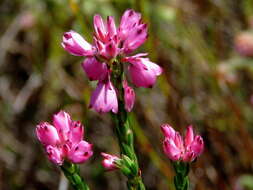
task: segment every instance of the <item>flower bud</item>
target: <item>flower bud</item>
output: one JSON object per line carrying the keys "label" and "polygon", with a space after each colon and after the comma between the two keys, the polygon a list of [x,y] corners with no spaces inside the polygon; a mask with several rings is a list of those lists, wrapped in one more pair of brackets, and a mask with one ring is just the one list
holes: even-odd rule
{"label": "flower bud", "polygon": [[44,122],[42,123],[38,125],[37,125],[36,129],[36,133],[37,137],[40,141],[42,144],[47,145],[55,145],[60,141],[56,128],[48,123]]}
{"label": "flower bud", "polygon": [[129,112],[131,111],[134,105],[135,99],[135,93],[133,89],[133,87],[132,89],[129,85],[128,87],[127,81],[124,81],[123,84],[124,91],[124,95],[125,109]]}
{"label": "flower bud", "polygon": [[115,161],[119,160],[121,159],[116,156],[104,153],[101,153],[101,154],[104,159],[102,160],[102,164],[105,169],[108,170],[113,170],[118,169],[117,164],[116,166]]}
{"label": "flower bud", "polygon": [[77,33],[73,31],[69,31],[71,32],[65,32],[63,36],[63,38],[62,47],[71,54],[77,56],[92,56],[94,53],[92,45],[91,45],[86,41]]}

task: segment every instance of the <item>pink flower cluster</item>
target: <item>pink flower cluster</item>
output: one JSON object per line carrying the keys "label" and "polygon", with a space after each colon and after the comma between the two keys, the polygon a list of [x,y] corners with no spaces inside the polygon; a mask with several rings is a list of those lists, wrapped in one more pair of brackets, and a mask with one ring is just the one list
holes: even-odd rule
{"label": "pink flower cluster", "polygon": [[87,142],[83,140],[84,133],[84,129],[81,123],[77,121],[72,121],[68,113],[64,112],[65,111],[61,111],[53,116],[53,125],[49,124],[50,123],[44,122],[40,123],[36,128],[36,134],[39,141],[43,144],[48,157],[51,162],[58,165],[62,165],[65,159],[70,161],[74,163],[80,163],[84,162],[91,157],[93,153],[92,149],[92,145]]}
{"label": "pink flower cluster", "polygon": [[[117,114],[118,110],[117,94],[110,80],[110,73],[112,72],[110,65],[116,59],[123,63],[129,63],[128,68],[129,74],[133,84],[139,87],[144,87],[148,88],[153,86],[158,75],[162,73],[161,67],[146,58],[147,54],[143,53],[127,57],[125,56],[131,53],[141,45],[144,43],[147,38],[147,24],[144,24],[141,19],[141,14],[131,10],[126,10],[121,19],[118,29],[112,16],[107,17],[107,22],[104,22],[100,15],[94,15],[94,28],[95,30],[93,40],[93,44],[90,44],[77,33],[73,31],[67,32],[63,36],[63,40],[62,45],[64,49],[73,55],[78,56],[85,56],[86,58],[82,64],[82,66],[87,75],[90,80],[98,80],[98,84],[96,90],[93,92],[89,106],[98,112],[107,112],[111,111]],[[125,101],[127,111],[131,111],[134,103],[134,92],[132,88],[126,85],[124,85],[125,94],[127,97]]]}
{"label": "pink flower cluster", "polygon": [[184,139],[184,141],[179,133],[175,131],[172,127],[167,124],[162,124],[161,129],[165,137],[164,141],[163,142],[163,148],[165,153],[171,160],[176,161],[191,162],[195,160],[203,151],[204,147],[204,143],[202,137],[198,135],[195,136],[193,130],[192,126],[189,126],[187,129],[186,135]]}

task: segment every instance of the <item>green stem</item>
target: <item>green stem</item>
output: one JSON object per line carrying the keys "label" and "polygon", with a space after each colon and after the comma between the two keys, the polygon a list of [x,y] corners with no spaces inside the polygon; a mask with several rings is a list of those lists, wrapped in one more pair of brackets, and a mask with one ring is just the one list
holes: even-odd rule
{"label": "green stem", "polygon": [[174,170],[175,168],[176,176],[174,178],[174,183],[176,190],[188,190],[189,188],[189,180],[188,176],[189,170],[189,163],[179,162],[173,162]]}
{"label": "green stem", "polygon": [[64,174],[74,189],[75,190],[89,190],[89,188],[87,184],[85,183],[83,179],[80,175],[80,169],[78,165],[67,162],[65,162],[64,165],[61,166],[61,168],[64,173]]}
{"label": "green stem", "polygon": [[124,77],[123,72],[123,64],[116,61],[112,64],[112,69],[113,71],[111,75],[111,79],[113,84],[117,91],[118,95],[118,113],[116,114],[112,113],[112,118],[115,124],[115,128],[118,139],[121,152],[121,154],[123,154],[127,156],[132,160],[133,160],[138,172],[130,176],[126,176],[128,177],[127,185],[129,190],[145,190],[145,187],[142,181],[141,175],[140,174],[138,162],[136,154],[134,148],[134,137],[133,132],[129,124],[128,118],[128,114],[125,109],[124,100],[124,96],[123,81]]}

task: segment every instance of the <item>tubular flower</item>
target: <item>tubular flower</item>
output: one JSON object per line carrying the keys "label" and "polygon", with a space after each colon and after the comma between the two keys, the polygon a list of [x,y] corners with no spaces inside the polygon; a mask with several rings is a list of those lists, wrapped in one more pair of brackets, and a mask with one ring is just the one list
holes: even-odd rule
{"label": "tubular flower", "polygon": [[186,135],[183,141],[181,135],[177,132],[170,126],[168,124],[164,124],[160,127],[165,137],[164,141],[163,142],[163,148],[165,153],[171,160],[176,161],[191,162],[195,160],[203,151],[204,147],[204,143],[202,137],[198,135],[195,136],[193,130],[192,126],[189,126],[187,129]]}
{"label": "tubular flower", "polygon": [[101,154],[104,159],[102,161],[102,165],[106,170],[111,171],[109,170],[114,170],[118,168],[116,164],[115,165],[115,161],[120,160],[120,158],[116,156],[105,153],[101,153]]}
{"label": "tubular flower", "polygon": [[147,58],[142,58],[147,54],[138,54],[136,55],[131,57],[127,57],[122,60],[125,62],[129,62],[130,64],[128,68],[132,82],[138,87],[144,87],[149,88],[153,86],[156,81],[157,76],[159,76],[162,72],[162,68],[156,64],[152,62]]}
{"label": "tubular flower", "polygon": [[63,48],[71,54],[77,56],[91,56],[94,54],[94,50],[91,44],[90,44],[86,41],[77,33],[73,31],[69,31],[69,32],[64,33],[63,37],[63,41],[62,44]]}
{"label": "tubular flower", "polygon": [[83,126],[80,122],[76,121],[72,121],[68,113],[64,112],[65,111],[61,111],[53,116],[53,126],[46,122],[43,122],[36,126],[36,134],[38,139],[43,145],[50,161],[58,165],[62,165],[65,159],[70,161],[74,163],[81,163],[85,161],[91,157],[93,153],[92,149],[92,145],[87,142],[83,140],[84,132]]}
{"label": "tubular flower", "polygon": [[118,104],[116,92],[109,78],[108,79],[101,81],[99,81],[99,82],[96,89],[95,90],[92,94],[91,98],[90,105],[89,107],[94,109],[95,110],[99,113],[103,113],[111,111],[114,113],[117,113],[118,111]]}
{"label": "tubular flower", "polygon": [[[129,63],[128,70],[133,83],[138,87],[144,87],[149,88],[153,86],[157,77],[162,73],[162,69],[156,64],[152,62],[147,58],[143,58],[148,54],[138,54],[134,56],[126,57],[144,43],[148,37],[147,30],[148,29],[147,24],[143,23],[141,18],[141,14],[130,9],[125,11],[122,17],[118,29],[112,16],[108,16],[105,22],[100,15],[96,14],[93,20],[94,32],[92,45],[89,43],[77,33],[73,31],[71,31],[64,33],[62,45],[64,49],[73,55],[86,57],[82,64],[83,69],[90,80],[98,80],[98,85],[93,94],[93,98],[91,98],[90,107],[101,113],[112,111],[117,114],[117,110],[118,103],[114,98],[117,98],[113,85],[109,81],[103,82],[109,78],[110,78],[110,74],[114,72],[112,65],[119,60],[121,64],[125,64]],[[128,112],[132,109],[134,102],[134,91],[129,87],[127,91],[125,100],[128,104],[125,108]],[[113,98],[103,97],[100,91],[103,90],[104,94],[110,93],[113,94]],[[98,104],[94,102],[101,102]]]}
{"label": "tubular flower", "polygon": [[135,93],[133,89],[134,88],[132,88],[129,86],[128,85],[126,79],[123,83],[124,93],[124,99],[125,105],[125,109],[129,112],[131,111],[134,105],[135,99]]}

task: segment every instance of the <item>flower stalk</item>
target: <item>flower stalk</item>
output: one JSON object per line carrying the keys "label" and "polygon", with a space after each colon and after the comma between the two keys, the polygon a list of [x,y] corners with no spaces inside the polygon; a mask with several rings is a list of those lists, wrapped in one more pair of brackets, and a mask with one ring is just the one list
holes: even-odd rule
{"label": "flower stalk", "polygon": [[118,113],[111,113],[113,121],[115,124],[115,128],[118,139],[121,152],[121,154],[125,155],[130,158],[133,162],[136,169],[136,172],[132,172],[131,175],[127,175],[128,179],[127,184],[129,190],[142,190],[146,189],[142,181],[141,174],[136,154],[134,148],[134,137],[133,132],[129,124],[127,111],[125,109],[124,96],[124,92],[123,83],[124,79],[123,64],[117,61],[115,61],[112,65],[112,70],[111,79],[114,86],[116,88],[118,101]]}
{"label": "flower stalk", "polygon": [[87,184],[85,183],[83,179],[80,175],[80,169],[78,165],[65,161],[63,165],[62,164],[61,169],[68,180],[73,188],[75,189],[73,190],[89,190],[89,188]]}
{"label": "flower stalk", "polygon": [[189,163],[185,162],[173,162],[174,169],[176,174],[174,178],[174,183],[176,190],[188,190],[189,188],[189,180],[188,176],[189,170]]}

